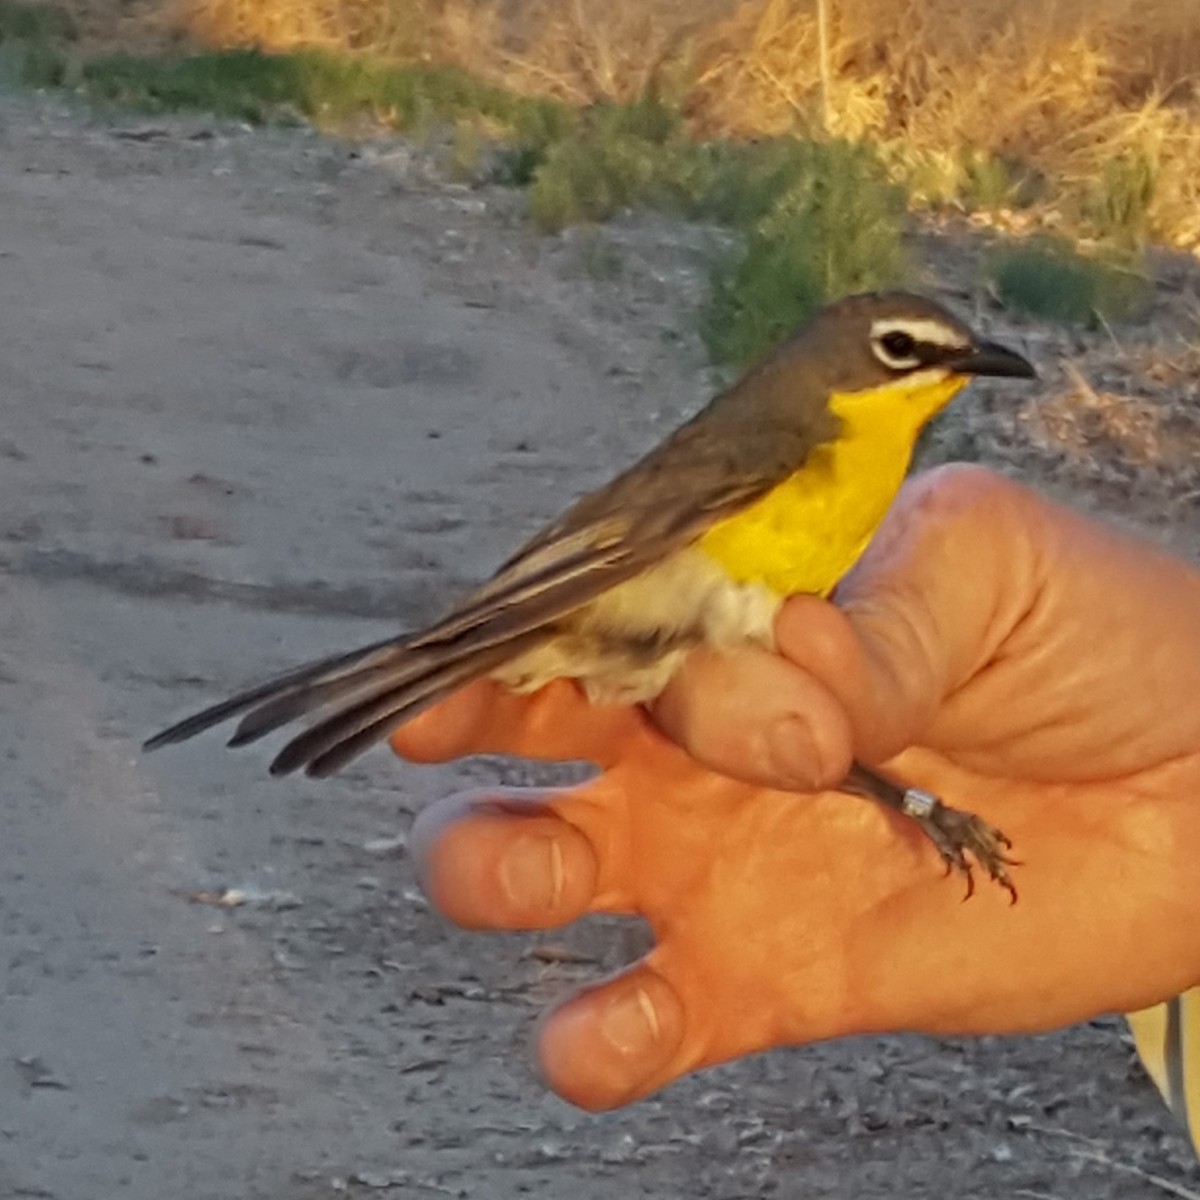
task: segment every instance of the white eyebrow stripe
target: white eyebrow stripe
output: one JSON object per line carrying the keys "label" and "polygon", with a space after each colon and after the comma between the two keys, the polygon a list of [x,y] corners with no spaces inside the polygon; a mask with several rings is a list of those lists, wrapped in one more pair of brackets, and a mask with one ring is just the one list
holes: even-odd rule
{"label": "white eyebrow stripe", "polygon": [[901,332],[906,333],[919,343],[931,344],[948,348],[965,348],[968,344],[961,332],[939,321],[929,318],[917,318],[890,317],[876,319],[871,326],[871,338],[878,339],[890,332]]}

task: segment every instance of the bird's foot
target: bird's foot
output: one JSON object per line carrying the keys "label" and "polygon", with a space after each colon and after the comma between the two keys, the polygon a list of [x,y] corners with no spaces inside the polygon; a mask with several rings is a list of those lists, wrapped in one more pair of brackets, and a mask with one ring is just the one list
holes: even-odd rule
{"label": "bird's foot", "polygon": [[947,872],[956,871],[966,878],[967,898],[974,893],[973,862],[987,871],[991,879],[1007,890],[1014,904],[1018,895],[1007,868],[1019,864],[1006,853],[1013,847],[1011,841],[1004,833],[973,814],[950,807],[935,796],[914,788],[904,790],[901,810],[914,819],[933,843],[946,866]]}
{"label": "bird's foot", "polygon": [[948,806],[936,796],[917,788],[901,786],[856,763],[846,782],[846,790],[872,798],[913,819],[934,845],[946,866],[947,873],[956,872],[966,879],[966,899],[975,891],[973,867],[977,865],[987,871],[990,878],[1009,893],[1010,902],[1016,903],[1017,892],[1008,871],[1009,867],[1020,864],[1008,854],[1013,844],[1005,834],[973,814]]}

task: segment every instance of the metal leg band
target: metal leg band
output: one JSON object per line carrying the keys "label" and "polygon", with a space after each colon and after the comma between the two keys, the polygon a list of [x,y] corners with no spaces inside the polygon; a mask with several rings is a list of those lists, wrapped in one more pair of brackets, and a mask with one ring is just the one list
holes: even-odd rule
{"label": "metal leg band", "polygon": [[914,788],[909,788],[904,792],[901,809],[906,815],[918,819],[928,819],[939,804],[938,798],[930,793]]}

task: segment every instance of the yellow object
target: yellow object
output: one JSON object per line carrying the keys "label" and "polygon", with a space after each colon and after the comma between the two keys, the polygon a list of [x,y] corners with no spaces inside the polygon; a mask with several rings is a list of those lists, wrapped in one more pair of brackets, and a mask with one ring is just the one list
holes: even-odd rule
{"label": "yellow object", "polygon": [[1184,1126],[1196,1150],[1200,1154],[1200,987],[1188,991],[1164,1003],[1127,1015],[1139,1056],[1170,1109]]}

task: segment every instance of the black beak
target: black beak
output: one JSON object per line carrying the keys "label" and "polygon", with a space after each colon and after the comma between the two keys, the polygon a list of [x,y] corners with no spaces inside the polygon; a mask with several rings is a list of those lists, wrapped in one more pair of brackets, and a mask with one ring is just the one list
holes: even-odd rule
{"label": "black beak", "polygon": [[952,371],[962,374],[981,376],[1023,378],[1029,379],[1037,378],[1036,370],[1024,357],[995,342],[979,341],[967,350],[951,355],[946,363]]}

